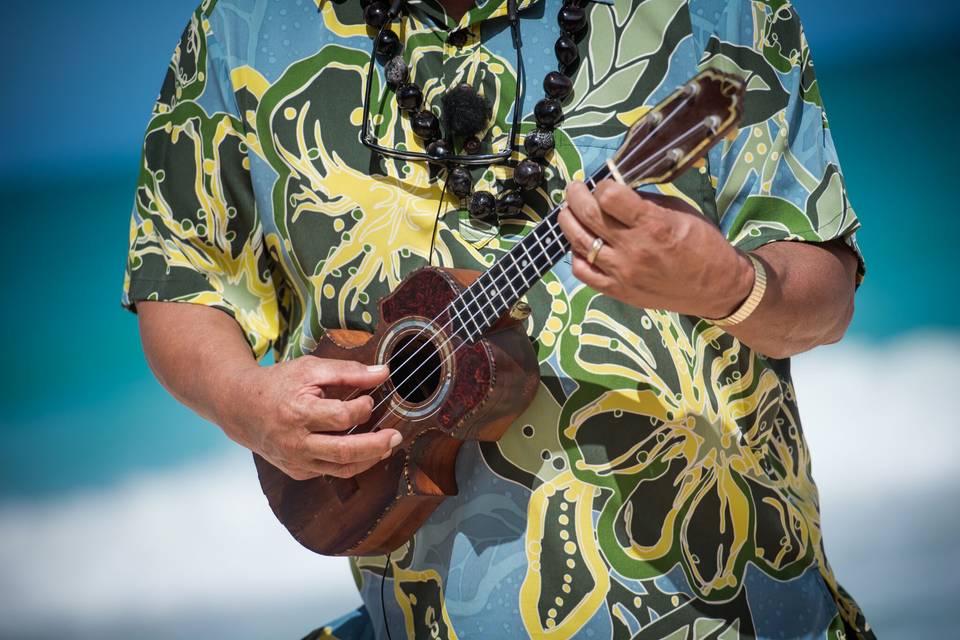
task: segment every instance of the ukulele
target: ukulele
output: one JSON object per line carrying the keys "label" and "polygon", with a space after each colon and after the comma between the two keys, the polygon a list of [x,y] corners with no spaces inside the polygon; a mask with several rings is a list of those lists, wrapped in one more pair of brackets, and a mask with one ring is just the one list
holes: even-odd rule
{"label": "ukulele", "polygon": [[[273,513],[302,545],[322,555],[368,555],[389,553],[406,543],[445,498],[457,494],[454,463],[464,440],[496,441],[531,403],[539,385],[539,362],[523,325],[522,296],[571,249],[557,223],[560,204],[485,272],[427,266],[413,271],[379,303],[379,322],[374,333],[340,329],[327,331],[311,355],[319,357],[389,365],[389,378],[370,392],[375,404],[370,420],[349,432],[395,428],[404,438],[390,456],[359,475],[347,479],[325,476],[297,482],[254,453],[259,479]],[[619,150],[585,183],[591,189],[608,177],[632,186],[668,182],[703,158],[712,146],[733,131],[741,116],[744,86],[737,77],[706,69],[631,125]],[[342,399],[360,394],[359,390],[328,388],[327,397]]]}

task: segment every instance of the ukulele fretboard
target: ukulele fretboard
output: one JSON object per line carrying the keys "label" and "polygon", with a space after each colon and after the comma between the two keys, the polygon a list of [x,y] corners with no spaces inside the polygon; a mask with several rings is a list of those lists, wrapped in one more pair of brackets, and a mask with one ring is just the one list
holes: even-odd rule
{"label": "ukulele fretboard", "polygon": [[[527,291],[569,252],[571,248],[558,224],[558,214],[565,204],[561,203],[493,265],[455,299],[450,303],[450,316],[458,320],[457,333],[468,342],[476,341],[525,295]],[[604,164],[585,184],[592,190],[597,183],[608,175],[609,171]]]}

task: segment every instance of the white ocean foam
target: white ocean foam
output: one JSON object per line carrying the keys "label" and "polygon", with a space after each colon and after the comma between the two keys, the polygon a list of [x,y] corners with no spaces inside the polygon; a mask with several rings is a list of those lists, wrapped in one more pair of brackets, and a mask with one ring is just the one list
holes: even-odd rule
{"label": "white ocean foam", "polygon": [[886,344],[870,345],[851,341],[816,349],[793,359],[793,375],[804,431],[812,453],[814,474],[825,500],[859,499],[877,494],[929,487],[960,479],[957,455],[960,444],[960,413],[957,408],[960,356],[960,334],[916,334]]}
{"label": "white ocean foam", "polygon": [[[42,502],[0,504],[0,636],[21,636],[53,621],[60,626],[108,625],[111,620],[157,620],[199,611],[240,611],[246,607],[288,609],[293,596],[315,602],[316,624],[359,603],[345,560],[317,557],[294,543],[272,517],[261,494],[247,453],[237,450],[225,457],[133,479],[111,489]],[[870,544],[889,538],[891,499],[920,504],[918,498],[958,486],[958,467],[953,463],[960,443],[960,422],[954,406],[960,348],[959,336],[941,335],[903,339],[880,346],[850,343],[820,349],[795,359],[794,374],[805,431],[812,448],[815,473],[820,486],[828,544],[837,571],[863,576],[873,595],[857,593],[863,605],[893,596],[870,585],[885,580],[849,562],[871,563]],[[886,545],[884,566],[894,578],[904,575]],[[912,529],[902,529],[902,545],[911,546]],[[832,530],[840,543],[830,546]]]}
{"label": "white ocean foam", "polygon": [[274,519],[259,488],[250,454],[240,450],[215,460],[131,480],[116,488],[38,504],[8,504],[0,508],[0,635],[46,623],[86,625],[115,618],[129,622],[138,618],[163,618],[171,614],[209,610],[265,609],[294,600],[316,602],[315,625],[360,605],[345,558],[320,557],[299,546]]}

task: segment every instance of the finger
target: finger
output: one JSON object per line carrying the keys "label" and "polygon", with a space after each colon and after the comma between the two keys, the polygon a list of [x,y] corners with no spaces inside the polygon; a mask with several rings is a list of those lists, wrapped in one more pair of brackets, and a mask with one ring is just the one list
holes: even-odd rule
{"label": "finger", "polygon": [[341,465],[380,459],[393,450],[402,440],[402,436],[394,429],[384,429],[379,431],[350,435],[343,435],[311,434],[305,437],[302,444],[304,455],[314,460],[325,462],[332,462]]}
{"label": "finger", "polygon": [[614,279],[587,262],[584,257],[574,254],[572,264],[572,271],[575,277],[585,284],[602,293],[607,292],[612,290],[615,284]]}
{"label": "finger", "polygon": [[631,188],[610,180],[602,180],[593,193],[600,209],[606,214],[626,226],[631,227],[635,226],[639,218],[652,212],[658,208],[657,204],[646,200]]}
{"label": "finger", "polygon": [[685,213],[696,215],[702,215],[702,211],[697,208],[687,201],[678,197],[655,192],[634,192],[644,201],[658,205],[661,209],[665,209]]}
{"label": "finger", "polygon": [[310,367],[310,374],[314,382],[322,386],[352,386],[362,389],[370,388],[381,383],[387,378],[389,371],[385,365],[365,365],[354,361],[325,359],[312,356],[306,356]]}
{"label": "finger", "polygon": [[587,248],[580,252],[585,254],[589,249],[594,237],[600,237],[609,243],[611,239],[605,235],[601,219],[602,215],[599,204],[584,183],[577,181],[570,184],[566,189],[567,203],[567,209],[583,228],[589,231],[591,237],[587,242]]}
{"label": "finger", "polygon": [[[564,208],[558,215],[559,226],[570,243],[574,253],[579,256],[584,257],[589,254],[596,236],[588,232],[568,208]],[[614,248],[608,245],[604,245],[597,254],[594,263],[597,269],[608,272],[614,261]]]}
{"label": "finger", "polygon": [[322,476],[332,476],[344,478],[355,476],[367,470],[377,464],[380,460],[370,460],[344,465],[330,462],[310,461],[304,466],[293,466],[283,469],[284,473],[295,480],[302,481]]}
{"label": "finger", "polygon": [[593,193],[582,182],[575,182],[567,187],[567,201],[568,207],[581,224],[595,236],[602,237],[607,244],[616,245],[617,236],[626,228],[621,222],[605,214],[599,202]]}
{"label": "finger", "polygon": [[312,431],[341,431],[367,422],[370,418],[374,404],[373,397],[365,395],[349,400],[326,399],[305,395],[303,399],[306,404],[306,410],[307,418],[305,426]]}
{"label": "finger", "polygon": [[358,475],[369,469],[379,462],[379,460],[370,460],[366,461],[342,465],[338,464],[325,462],[317,463],[313,469],[318,475],[335,476],[333,477],[348,478]]}
{"label": "finger", "polygon": [[298,466],[289,466],[277,467],[285,474],[292,479],[298,481],[304,481],[323,475],[323,473],[315,464],[308,467]]}

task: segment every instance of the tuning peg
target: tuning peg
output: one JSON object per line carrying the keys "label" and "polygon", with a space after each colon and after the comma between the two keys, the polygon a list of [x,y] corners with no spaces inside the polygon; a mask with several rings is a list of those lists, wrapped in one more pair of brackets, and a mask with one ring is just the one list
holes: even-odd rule
{"label": "tuning peg", "polygon": [[708,129],[714,134],[718,133],[719,128],[722,123],[722,119],[716,115],[711,115],[704,119],[703,125]]}
{"label": "tuning peg", "polygon": [[669,150],[665,155],[666,158],[675,165],[679,163],[685,155],[683,149],[676,147]]}
{"label": "tuning peg", "polygon": [[691,81],[685,85],[682,90],[683,94],[688,98],[694,98],[700,94],[701,88],[699,84],[695,81]]}

